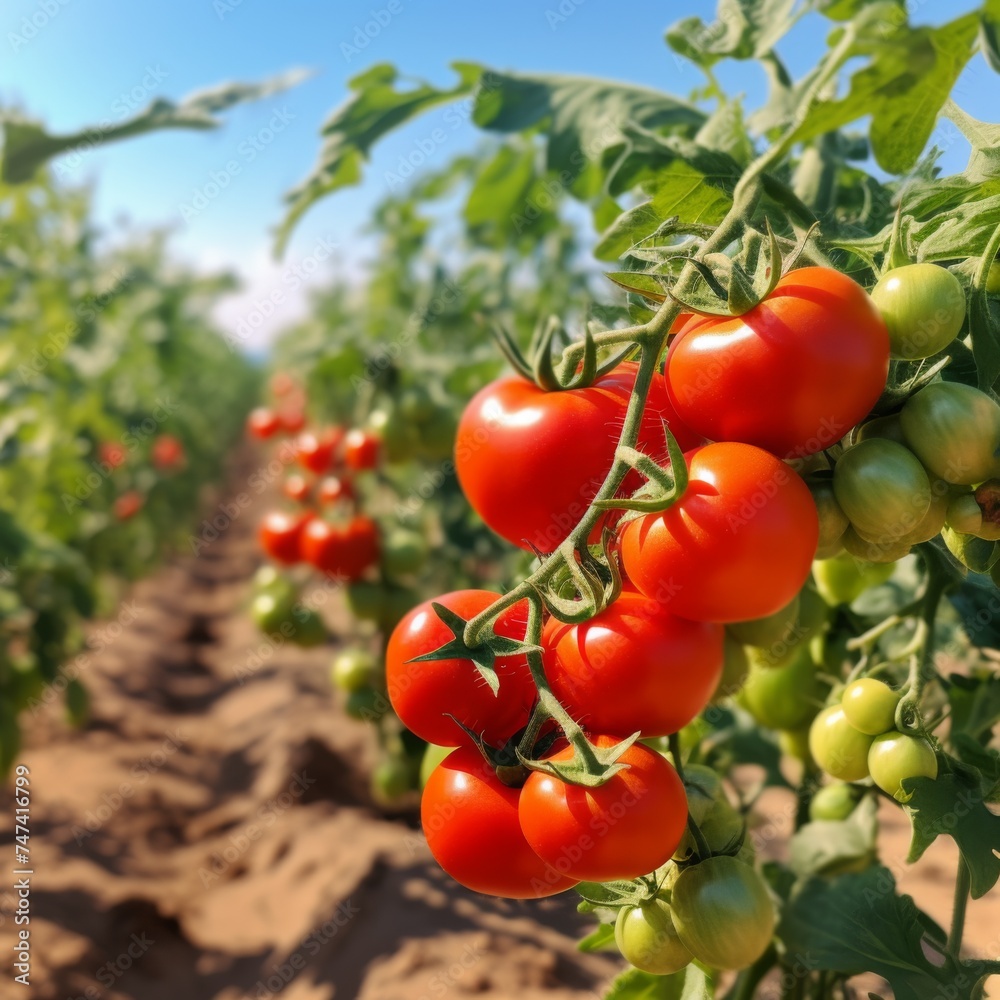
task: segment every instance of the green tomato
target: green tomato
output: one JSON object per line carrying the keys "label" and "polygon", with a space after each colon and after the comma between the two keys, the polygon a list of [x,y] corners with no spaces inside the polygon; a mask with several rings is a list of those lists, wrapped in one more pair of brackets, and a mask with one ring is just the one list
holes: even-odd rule
{"label": "green tomato", "polygon": [[798,593],[788,605],[767,617],[748,621],[731,623],[727,627],[727,632],[741,644],[763,648],[779,643],[787,643],[793,634],[798,620],[800,599]]}
{"label": "green tomato", "polygon": [[381,454],[389,464],[394,464],[405,462],[413,458],[419,446],[419,439],[412,422],[403,416],[397,407],[391,406],[387,408],[372,411],[367,421],[368,429],[381,441]]}
{"label": "green tomato", "polygon": [[673,923],[670,905],[664,900],[656,898],[637,906],[625,906],[620,909],[615,924],[615,941],[623,957],[637,969],[655,975],[668,975],[678,971],[690,963],[692,955],[680,940]]}
{"label": "green tomato", "polygon": [[808,648],[802,648],[790,662],[783,666],[763,666],[751,660],[751,668],[741,692],[737,699],[760,724],[770,729],[789,730],[800,728],[807,724],[816,712],[815,701],[819,699],[822,687]]}
{"label": "green tomato", "polygon": [[415,385],[404,390],[399,400],[399,411],[406,420],[419,424],[429,419],[434,413],[436,409],[436,404],[427,389],[419,385]]}
{"label": "green tomato", "polygon": [[875,784],[898,801],[905,802],[911,797],[903,789],[901,783],[908,778],[923,776],[935,779],[938,773],[938,763],[934,749],[926,739],[893,731],[883,734],[875,738],[868,755],[868,767]]}
{"label": "green tomato", "polygon": [[841,538],[851,523],[837,501],[834,492],[832,479],[826,478],[808,482],[817,510],[819,521],[819,536],[816,558],[827,558],[836,554],[842,550]]}
{"label": "green tomato", "polygon": [[809,729],[809,747],[813,758],[818,766],[829,775],[844,781],[859,781],[868,777],[868,753],[873,741],[873,737],[859,732],[851,726],[841,706],[837,705],[826,708],[817,715]]}
{"label": "green tomato", "polygon": [[331,674],[334,685],[349,693],[369,687],[377,670],[377,662],[374,656],[365,649],[353,648],[340,652],[332,663]]}
{"label": "green tomato", "polygon": [[455,747],[444,747],[433,744],[427,744],[421,760],[419,774],[420,787],[423,788],[434,769],[454,751]]}
{"label": "green tomato", "polygon": [[809,728],[802,728],[794,730],[784,730],[779,733],[779,746],[783,753],[804,763],[811,759],[809,747]]}
{"label": "green tomato", "polygon": [[736,695],[743,685],[750,667],[747,653],[744,646],[727,633],[725,634],[724,647],[723,674],[711,700],[713,704],[725,699]]}
{"label": "green tomato", "polygon": [[770,945],[775,925],[775,911],[765,883],[756,870],[732,857],[717,855],[682,871],[673,886],[671,896],[673,922],[681,941],[698,961],[717,969],[738,969],[748,966],[758,959]]}
{"label": "green tomato", "polygon": [[851,557],[866,563],[885,564],[894,564],[907,555],[912,547],[910,543],[900,540],[887,537],[880,541],[868,539],[855,530],[852,525],[844,534],[842,540],[845,551]]}
{"label": "green tomato", "polygon": [[391,577],[407,575],[417,572],[425,563],[428,553],[427,543],[423,535],[410,529],[398,528],[389,532],[383,541],[381,552],[381,564],[385,573]]}
{"label": "green tomato", "polygon": [[252,620],[262,632],[270,634],[278,631],[284,623],[288,621],[292,611],[292,606],[270,593],[261,593],[254,597],[251,604],[250,612]]}
{"label": "green tomato", "polygon": [[855,443],[874,438],[886,439],[902,445],[906,444],[899,415],[895,414],[889,416],[874,418],[860,426],[855,437]]}
{"label": "green tomato", "polygon": [[396,803],[413,789],[413,767],[405,757],[390,756],[381,760],[373,771],[371,782],[372,795],[377,803],[388,806]]}
{"label": "green tomato", "polygon": [[719,796],[723,794],[721,778],[713,769],[704,765],[689,765],[684,766],[684,782],[688,805],[688,812],[698,825],[704,822]]}
{"label": "green tomato", "polygon": [[983,539],[971,534],[962,534],[946,526],[940,533],[947,547],[957,559],[974,572],[983,573],[990,572],[1000,559],[1000,545],[997,541]]}
{"label": "green tomato", "polygon": [[357,720],[373,723],[378,722],[390,708],[389,698],[371,687],[349,693],[345,707],[346,713]]}
{"label": "green tomato", "polygon": [[946,514],[946,525],[956,533],[978,535],[983,526],[983,512],[973,493],[966,493],[952,499],[948,506]]}
{"label": "green tomato", "polygon": [[[703,812],[701,819],[696,816],[689,805],[689,810],[709,848],[714,853],[728,853],[745,837],[745,822],[742,816],[729,802],[720,784],[719,788],[707,811]],[[690,830],[686,830],[672,857],[677,861],[685,861],[697,853],[697,843]]]}
{"label": "green tomato", "polygon": [[790,663],[798,654],[801,649],[808,646],[813,637],[826,627],[828,616],[828,607],[816,591],[808,585],[800,591],[798,597],[798,613],[794,622],[784,638],[779,638],[766,647],[753,646],[747,647],[747,654],[751,665],[774,667],[784,666]]}
{"label": "green tomato", "polygon": [[328,638],[327,630],[320,615],[314,609],[304,609],[289,619],[293,627],[293,632],[289,637],[290,641],[299,646],[309,648],[324,644]]}
{"label": "green tomato", "polygon": [[347,605],[352,615],[357,619],[377,621],[382,613],[382,607],[386,588],[379,584],[365,581],[356,581],[348,584],[346,590]]}
{"label": "green tomato", "polygon": [[921,389],[908,400],[901,411],[901,421],[908,445],[928,470],[945,482],[963,485],[978,484],[998,474],[1000,465],[996,456],[1000,443],[1000,406],[986,393],[961,383],[935,382]]}
{"label": "green tomato", "polygon": [[901,537],[914,528],[926,515],[932,500],[930,480],[917,457],[906,447],[884,439],[873,438],[862,442],[845,452],[837,463],[834,473],[834,491],[838,502],[853,526],[867,538],[880,542]]}
{"label": "green tomato", "polygon": [[842,695],[841,704],[848,722],[859,732],[872,736],[876,736],[895,728],[895,713],[900,697],[899,693],[880,680],[865,677],[854,681],[847,685]]}
{"label": "green tomato", "polygon": [[420,449],[426,459],[440,461],[450,458],[453,452],[458,423],[458,418],[451,408],[438,406],[419,427]]}
{"label": "green tomato", "polygon": [[858,787],[843,783],[837,783],[821,787],[812,798],[809,808],[809,815],[811,820],[842,821],[848,818],[856,807],[860,799],[861,793]]}
{"label": "green tomato", "polygon": [[894,565],[890,563],[875,564],[860,561],[848,554],[818,561],[813,564],[813,576],[818,592],[828,605],[850,604],[868,589],[886,582],[892,575]]}
{"label": "green tomato", "polygon": [[915,263],[892,269],[883,275],[872,290],[871,297],[886,323],[889,333],[891,353],[894,357],[909,360],[927,358],[945,349],[961,331],[966,313],[965,293],[958,278],[943,267],[930,263]]}

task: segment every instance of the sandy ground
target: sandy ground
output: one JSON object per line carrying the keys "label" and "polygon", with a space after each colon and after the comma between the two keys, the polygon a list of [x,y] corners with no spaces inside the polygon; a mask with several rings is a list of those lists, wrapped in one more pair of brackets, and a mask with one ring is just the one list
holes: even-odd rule
{"label": "sandy ground", "polygon": [[[285,1000],[362,1000],[599,998],[622,964],[612,955],[580,955],[574,942],[588,928],[571,895],[539,903],[513,903],[476,897],[451,883],[432,863],[412,813],[386,819],[369,801],[365,776],[374,756],[368,728],[343,714],[326,678],[331,650],[268,649],[244,613],[249,579],[258,562],[250,512],[200,555],[166,566],[134,589],[118,622],[100,626],[106,644],[83,671],[94,700],[93,720],[84,731],[70,731],[57,710],[42,711],[32,725],[20,759],[31,771],[31,988],[10,982],[14,905],[10,875],[0,885],[0,996],[50,1000],[231,1000],[280,996]],[[949,919],[955,852],[951,841],[939,840],[916,869],[903,865],[909,829],[905,817],[889,808],[885,817],[884,858],[906,890],[942,924]],[[970,905],[969,940],[972,952],[995,957],[1000,950],[1000,893]],[[780,793],[768,793],[756,835],[763,856],[781,856],[791,825],[791,811]],[[0,869],[12,869],[12,800],[0,793]],[[344,622],[336,595],[326,608],[331,622]],[[891,996],[882,982],[871,978],[857,985]],[[767,986],[760,996],[778,997],[777,987]]]}

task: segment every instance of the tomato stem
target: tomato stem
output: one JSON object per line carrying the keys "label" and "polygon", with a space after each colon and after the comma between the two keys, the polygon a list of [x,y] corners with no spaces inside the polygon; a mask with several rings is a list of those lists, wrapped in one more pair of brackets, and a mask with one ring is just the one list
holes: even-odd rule
{"label": "tomato stem", "polygon": [[959,959],[963,938],[967,906],[969,898],[971,885],[971,877],[968,866],[963,857],[959,855],[955,888],[953,912],[947,947],[949,952],[955,959]]}

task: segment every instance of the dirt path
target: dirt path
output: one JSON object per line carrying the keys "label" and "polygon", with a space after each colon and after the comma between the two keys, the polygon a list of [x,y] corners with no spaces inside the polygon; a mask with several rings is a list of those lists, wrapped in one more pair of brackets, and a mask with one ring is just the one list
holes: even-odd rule
{"label": "dirt path", "polygon": [[[282,995],[283,1000],[413,1000],[475,996],[484,1000],[599,997],[621,965],[610,956],[582,956],[574,947],[586,924],[575,914],[573,896],[534,904],[487,900],[457,889],[432,863],[412,817],[382,819],[368,800],[366,776],[374,755],[369,730],[341,712],[327,682],[329,650],[269,649],[244,613],[249,579],[258,562],[252,528],[259,511],[251,509],[200,554],[165,567],[134,589],[117,620],[97,630],[101,648],[83,670],[94,701],[94,720],[82,733],[69,730],[53,707],[33,722],[21,759],[30,769],[32,801],[31,991],[10,982],[14,897],[0,884],[0,995],[45,1000],[234,1000]],[[902,866],[908,829],[901,815],[889,815],[884,855],[901,882],[942,923],[948,919],[955,850],[949,840],[937,843],[917,870]],[[1000,901],[988,897],[970,908],[970,943],[981,954],[995,953]],[[791,812],[776,792],[756,835],[762,856],[782,854]],[[12,804],[7,790],[0,794],[0,869],[9,870]],[[343,620],[336,596],[326,608],[331,621]],[[866,980],[864,986],[891,995],[879,981]]]}

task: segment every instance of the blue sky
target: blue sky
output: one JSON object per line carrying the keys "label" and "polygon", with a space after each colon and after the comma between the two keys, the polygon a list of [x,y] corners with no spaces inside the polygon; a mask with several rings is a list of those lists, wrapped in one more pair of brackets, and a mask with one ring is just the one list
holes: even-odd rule
{"label": "blue sky", "polygon": [[[663,42],[663,29],[678,17],[695,14],[711,19],[715,3],[703,0],[625,8],[613,0],[507,0],[489,3],[460,3],[441,0],[393,0],[395,14],[388,15],[388,0],[159,0],[125,4],[117,0],[3,0],[0,19],[0,104],[18,104],[59,132],[125,116],[157,96],[180,97],[195,89],[226,80],[254,80],[300,65],[316,74],[294,90],[227,113],[225,126],[211,133],[169,132],[109,146],[56,164],[59,175],[72,182],[94,184],[98,220],[111,230],[123,223],[172,227],[175,252],[201,266],[229,267],[244,275],[248,287],[221,310],[222,322],[236,325],[270,289],[281,288],[283,269],[299,266],[323,246],[338,245],[331,266],[354,270],[368,247],[357,235],[373,205],[387,192],[385,176],[428,130],[427,122],[406,128],[378,148],[363,185],[320,203],[301,224],[282,264],[270,261],[271,229],[281,217],[281,196],[310,170],[318,150],[318,129],[329,111],[348,95],[347,80],[376,61],[394,61],[403,71],[443,84],[451,79],[448,62],[461,57],[499,68],[567,72],[619,78],[684,95],[701,80],[693,68],[674,57]],[[959,87],[959,101],[974,116],[994,118],[999,83],[977,56]],[[816,16],[803,22],[783,53],[794,75],[813,66],[829,24]],[[754,65],[724,64],[719,76],[753,107],[764,95],[763,73]],[[241,167],[221,193],[196,214],[186,210],[198,190],[235,158]],[[434,163],[475,144],[480,134],[465,125],[451,130]],[[957,12],[951,0],[923,0],[913,20],[939,21]],[[285,297],[264,331],[302,312],[302,299]],[[945,169],[961,169],[968,151],[958,142],[946,152]],[[274,125],[274,138],[249,157],[253,136]],[[384,25],[373,25],[373,12],[381,12]],[[40,25],[30,39],[30,18]]]}

